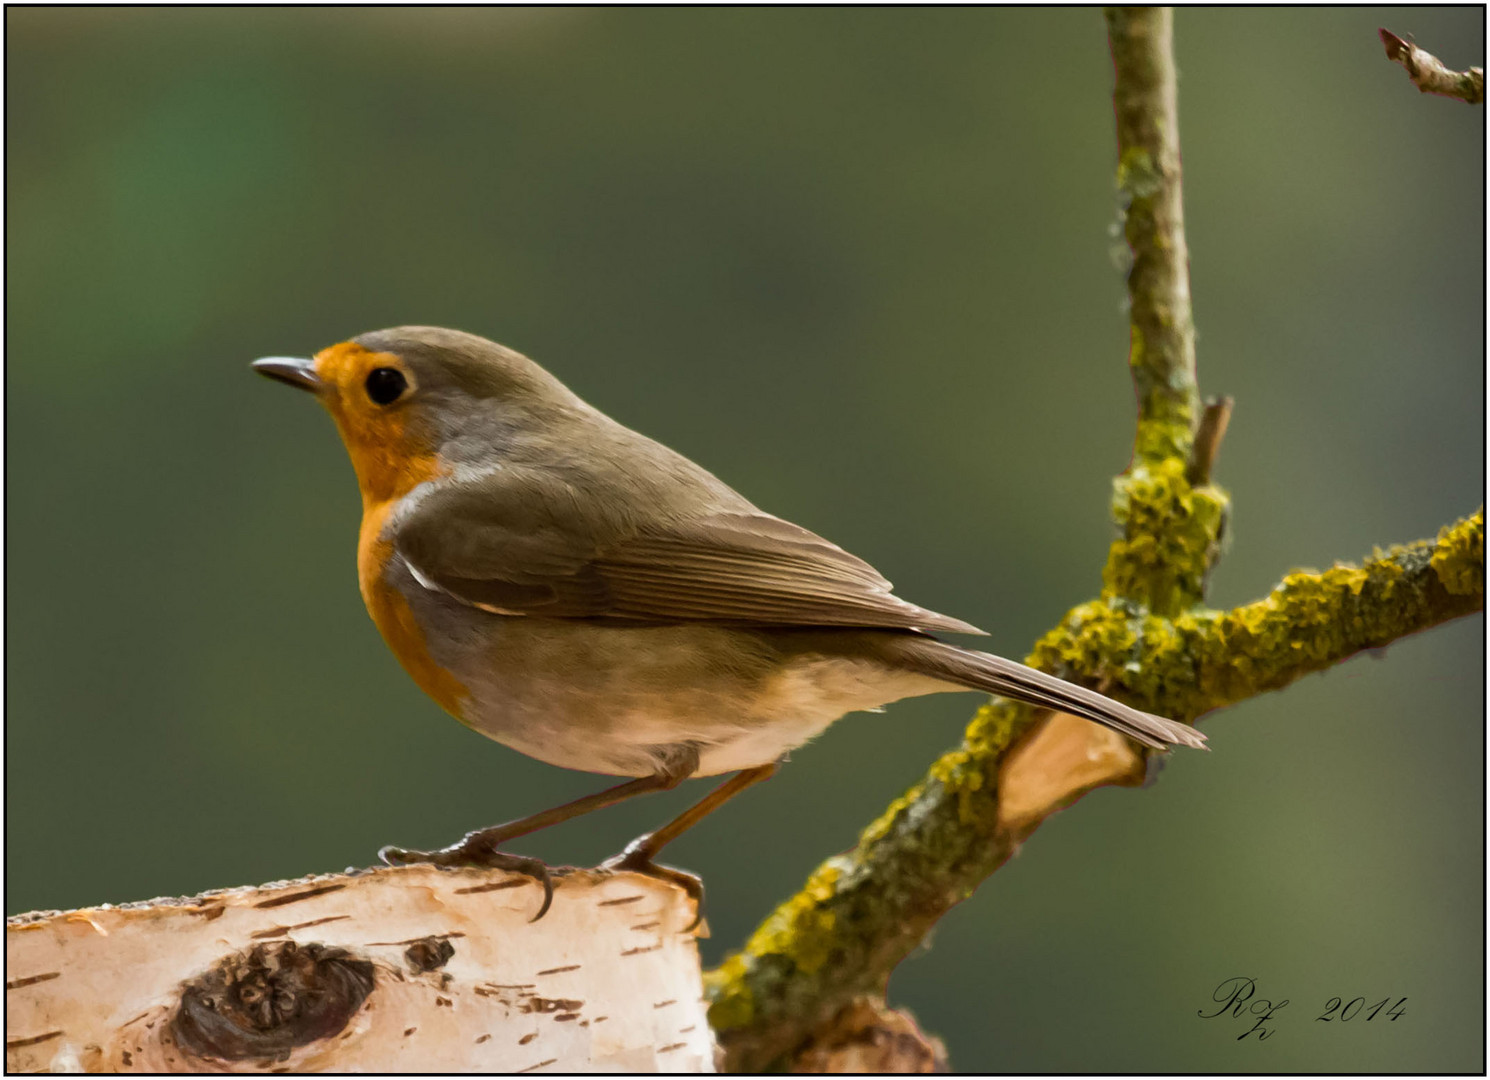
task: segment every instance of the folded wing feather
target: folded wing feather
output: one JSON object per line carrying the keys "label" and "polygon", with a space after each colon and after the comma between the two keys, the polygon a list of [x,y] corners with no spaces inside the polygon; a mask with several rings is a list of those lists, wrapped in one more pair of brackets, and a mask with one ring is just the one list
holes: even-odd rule
{"label": "folded wing feather", "polygon": [[508,474],[497,491],[489,482],[476,491],[459,484],[430,494],[396,526],[395,546],[420,581],[471,605],[510,614],[570,618],[616,617],[655,621],[702,621],[773,625],[885,627],[982,634],[970,624],[917,607],[892,595],[890,583],[863,561],[805,529],[752,508],[716,512],[693,518],[622,523],[597,519],[585,500],[545,497],[543,492],[511,490],[523,477]]}

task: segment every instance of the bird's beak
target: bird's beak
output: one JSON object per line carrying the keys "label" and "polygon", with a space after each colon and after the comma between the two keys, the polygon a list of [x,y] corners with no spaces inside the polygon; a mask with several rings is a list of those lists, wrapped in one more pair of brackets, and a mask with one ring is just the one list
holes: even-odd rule
{"label": "bird's beak", "polygon": [[265,357],[252,362],[251,367],[260,374],[296,387],[317,393],[325,385],[316,373],[313,360],[287,357]]}

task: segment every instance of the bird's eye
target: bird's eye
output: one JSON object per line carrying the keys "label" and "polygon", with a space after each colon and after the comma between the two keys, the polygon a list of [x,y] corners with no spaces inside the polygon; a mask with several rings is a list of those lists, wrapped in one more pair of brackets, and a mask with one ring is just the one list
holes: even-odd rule
{"label": "bird's eye", "polygon": [[370,400],[379,405],[388,405],[394,402],[404,393],[408,385],[405,377],[398,369],[382,367],[372,370],[368,375],[365,382],[365,388]]}

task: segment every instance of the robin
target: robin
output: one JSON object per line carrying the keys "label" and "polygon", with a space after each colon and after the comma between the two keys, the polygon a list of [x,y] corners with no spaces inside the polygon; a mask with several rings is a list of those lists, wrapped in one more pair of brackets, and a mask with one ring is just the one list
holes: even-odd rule
{"label": "robin", "polygon": [[495,866],[532,875],[545,889],[538,919],[551,903],[552,883],[543,862],[500,850],[518,837],[641,794],[673,788],[688,777],[735,774],[702,800],[604,865],[671,879],[701,900],[697,878],[654,861],[662,848],[730,797],[773,774],[780,759],[849,711],[873,709],[908,696],[976,689],[1101,723],[1149,747],[1204,746],[1201,733],[1015,662],[940,640],[933,633],[982,634],[974,625],[902,601],[871,566],[806,529],[762,511],[694,462],[605,416],[528,358],[482,337],[442,328],[406,326],[364,334],[305,359],[273,357],[253,362],[257,372],[313,393],[331,411],[356,472],[364,508],[358,544],[358,578],[366,607],[389,647],[415,682],[456,719],[505,745],[556,766],[631,779],[531,817],[475,831],[437,852],[383,848],[386,863]]}

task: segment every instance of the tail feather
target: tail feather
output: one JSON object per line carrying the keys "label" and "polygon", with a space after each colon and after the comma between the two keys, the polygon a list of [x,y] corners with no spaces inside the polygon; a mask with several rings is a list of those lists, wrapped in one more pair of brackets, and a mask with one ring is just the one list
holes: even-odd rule
{"label": "tail feather", "polygon": [[898,639],[900,657],[921,673],[968,687],[1074,715],[1104,725],[1153,748],[1164,749],[1177,744],[1205,750],[1205,736],[1193,727],[1129,707],[1089,689],[1001,657],[923,637]]}

